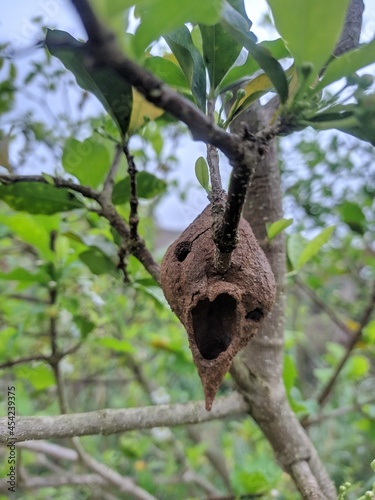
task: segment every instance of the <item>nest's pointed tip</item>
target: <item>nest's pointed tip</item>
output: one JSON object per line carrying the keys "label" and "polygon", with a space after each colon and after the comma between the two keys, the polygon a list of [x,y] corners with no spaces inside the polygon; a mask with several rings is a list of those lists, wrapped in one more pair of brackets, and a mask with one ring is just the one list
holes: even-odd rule
{"label": "nest's pointed tip", "polygon": [[215,397],[215,395],[213,396],[207,396],[206,394],[205,399],[205,408],[207,412],[211,411]]}
{"label": "nest's pointed tip", "polygon": [[205,398],[205,407],[207,411],[211,411],[216,395],[222,382],[225,375],[226,371],[217,370],[203,370],[203,374],[198,368],[204,392]]}

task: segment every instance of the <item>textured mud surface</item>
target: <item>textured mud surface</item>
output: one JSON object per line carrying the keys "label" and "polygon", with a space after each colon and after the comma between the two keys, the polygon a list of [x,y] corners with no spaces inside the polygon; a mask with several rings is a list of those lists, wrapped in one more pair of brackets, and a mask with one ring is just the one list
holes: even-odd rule
{"label": "textured mud surface", "polygon": [[211,209],[209,205],[167,250],[162,263],[161,272],[161,282],[164,293],[172,309],[186,328],[190,347],[203,385],[206,401],[206,409],[211,409],[215,395],[237,352],[241,350],[257,332],[261,323],[273,305],[275,293],[275,282],[270,266],[249,225],[244,219],[240,220],[238,245],[232,254],[230,267],[224,275],[218,274],[214,266],[215,247],[211,235]]}

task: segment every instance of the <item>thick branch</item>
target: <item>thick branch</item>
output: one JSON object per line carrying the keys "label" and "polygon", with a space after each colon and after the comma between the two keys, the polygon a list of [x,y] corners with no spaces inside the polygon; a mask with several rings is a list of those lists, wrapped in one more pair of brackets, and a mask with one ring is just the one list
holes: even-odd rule
{"label": "thick branch", "polygon": [[[50,417],[17,417],[16,422],[15,442],[26,440],[60,438],[98,434],[106,435],[133,430],[137,430],[162,426],[175,426],[203,422],[243,414],[248,410],[248,406],[240,395],[235,393],[228,397],[217,399],[210,413],[205,410],[205,403],[200,401],[181,404],[151,406],[119,410],[103,410],[78,414],[62,415]],[[7,418],[0,418],[0,443],[6,443],[8,438]]]}
{"label": "thick branch", "polygon": [[338,56],[352,49],[357,46],[359,42],[362,24],[362,16],[364,8],[364,4],[363,0],[352,0],[348,10],[344,27],[343,32],[338,43],[334,53],[335,56]]}
{"label": "thick branch", "polygon": [[116,44],[114,38],[100,22],[96,16],[87,0],[72,0],[83,23],[92,46],[92,56],[97,64],[110,67],[132,85],[150,102],[169,113],[177,119],[187,125],[191,132],[194,139],[215,145],[232,160],[236,155],[236,150],[240,139],[218,127],[191,102],[167,86],[159,79],[123,55]]}

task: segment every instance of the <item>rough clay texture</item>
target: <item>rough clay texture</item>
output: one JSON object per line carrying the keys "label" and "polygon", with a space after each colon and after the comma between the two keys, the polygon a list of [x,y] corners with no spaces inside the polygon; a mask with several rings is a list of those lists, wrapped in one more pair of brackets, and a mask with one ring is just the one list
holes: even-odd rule
{"label": "rough clay texture", "polygon": [[267,260],[247,222],[241,218],[238,232],[239,242],[231,257],[231,265],[227,272],[223,275],[217,273],[214,266],[215,246],[212,239],[212,230],[211,206],[209,205],[167,250],[161,266],[161,282],[164,293],[172,309],[185,327],[187,332],[191,351],[201,379],[205,395],[207,411],[211,409],[216,393],[235,356],[257,332],[261,323],[272,307],[275,295],[275,284],[274,277]]}

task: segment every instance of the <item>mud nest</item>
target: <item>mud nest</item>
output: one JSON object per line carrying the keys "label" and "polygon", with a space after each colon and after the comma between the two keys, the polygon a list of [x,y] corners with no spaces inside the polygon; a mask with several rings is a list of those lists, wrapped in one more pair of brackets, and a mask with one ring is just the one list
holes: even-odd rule
{"label": "mud nest", "polygon": [[212,239],[212,230],[211,206],[208,206],[167,250],[161,266],[161,282],[164,293],[172,309],[186,328],[190,347],[204,390],[207,410],[211,409],[216,393],[235,356],[257,332],[263,320],[272,307],[275,295],[275,281],[268,262],[255,237],[250,226],[245,220],[241,218],[238,234],[238,245],[232,254],[230,267],[224,275],[217,272],[214,265],[215,246]]}

